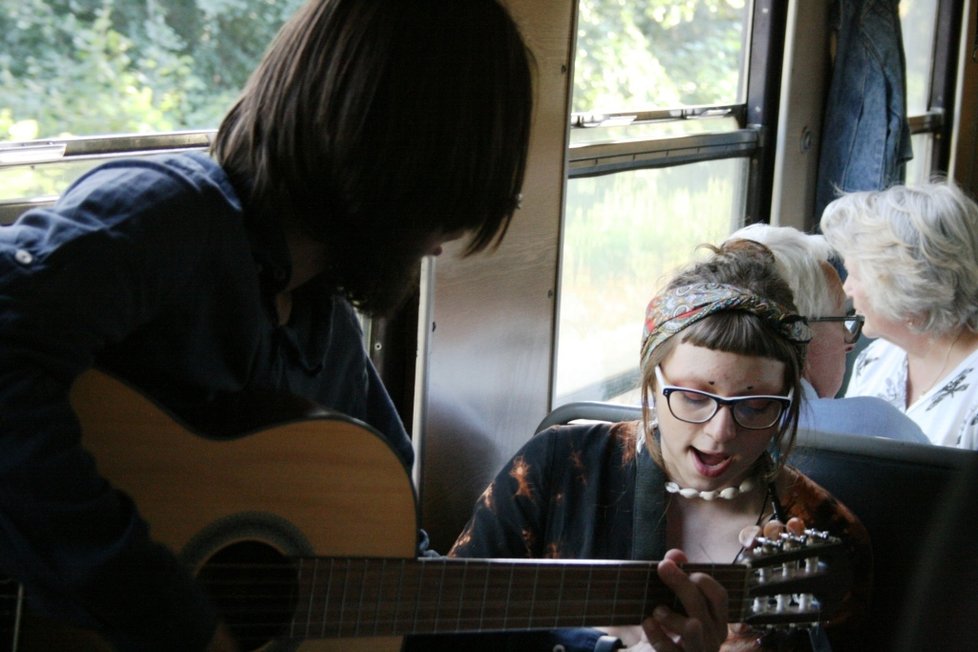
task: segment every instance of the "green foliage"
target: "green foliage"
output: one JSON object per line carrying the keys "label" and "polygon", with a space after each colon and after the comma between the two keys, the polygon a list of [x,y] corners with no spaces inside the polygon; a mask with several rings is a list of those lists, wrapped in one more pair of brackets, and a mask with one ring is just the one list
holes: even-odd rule
{"label": "green foliage", "polygon": [[[742,220],[746,165],[742,160],[727,159],[716,161],[573,180],[569,182],[561,266],[560,304],[556,391],[560,396],[637,367],[642,318],[645,306],[674,270],[694,257],[699,244],[721,242]],[[587,399],[602,400],[612,397],[602,389]]]}
{"label": "green foliage", "polygon": [[[692,258],[697,244],[719,242],[742,221],[746,165],[741,158],[576,179],[568,182],[562,252],[556,391],[558,396],[587,387],[598,394],[587,398],[608,399],[610,388],[593,389],[592,384],[636,368],[644,306],[674,269]],[[749,3],[742,0],[580,0],[572,109],[576,113],[616,113],[683,106],[740,103]],[[573,135],[576,142],[656,139],[718,127],[717,123],[677,121],[658,125],[601,127]]]}
{"label": "green foliage", "polygon": [[616,112],[688,105],[733,103],[737,101],[748,5],[744,0],[646,0],[642,2],[627,0],[580,0],[573,112]]}
{"label": "green foliage", "polygon": [[0,28],[7,42],[0,59],[0,140],[19,140],[60,136],[149,132],[216,127],[284,19],[296,9],[302,0],[172,0],[0,0]]}

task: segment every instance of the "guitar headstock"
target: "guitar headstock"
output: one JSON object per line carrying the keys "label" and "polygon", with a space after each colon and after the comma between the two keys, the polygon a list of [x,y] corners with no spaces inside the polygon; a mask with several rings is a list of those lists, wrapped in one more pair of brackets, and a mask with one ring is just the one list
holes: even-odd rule
{"label": "guitar headstock", "polygon": [[751,569],[742,612],[744,622],[755,627],[783,628],[812,626],[827,619],[838,609],[851,585],[851,572],[847,547],[841,540],[821,531],[807,529],[801,534],[783,533],[776,538],[759,537],[746,555],[745,564]]}

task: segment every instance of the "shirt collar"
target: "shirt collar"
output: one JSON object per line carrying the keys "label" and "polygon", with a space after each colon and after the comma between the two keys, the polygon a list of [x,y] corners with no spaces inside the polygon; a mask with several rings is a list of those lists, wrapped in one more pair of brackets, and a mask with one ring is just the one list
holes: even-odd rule
{"label": "shirt collar", "polygon": [[801,378],[800,382],[802,390],[802,399],[806,402],[816,400],[820,398],[817,392],[811,383],[806,378]]}

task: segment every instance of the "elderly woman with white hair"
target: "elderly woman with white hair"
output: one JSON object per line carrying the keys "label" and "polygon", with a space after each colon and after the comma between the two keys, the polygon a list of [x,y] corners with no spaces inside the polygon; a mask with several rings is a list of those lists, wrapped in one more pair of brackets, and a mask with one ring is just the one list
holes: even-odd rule
{"label": "elderly woman with white hair", "polygon": [[865,395],[881,397],[908,414],[935,444],[978,450],[978,205],[953,183],[945,182],[909,187],[898,185],[882,191],[848,193],[829,204],[821,219],[821,228],[828,242],[843,256],[848,275],[844,287],[859,314],[865,316],[864,333],[877,339],[858,356],[846,396]]}
{"label": "elderly woman with white hair", "polygon": [[778,271],[791,288],[797,308],[810,324],[812,338],[808,345],[801,385],[805,400],[799,421],[799,429],[854,435],[883,437],[926,444],[930,442],[916,423],[888,402],[873,396],[836,397],[844,382],[848,354],[852,351],[860,335],[863,317],[849,314],[842,280],[831,261],[835,253],[822,235],[810,234],[788,226],[775,226],[757,223],[744,227],[730,236],[730,240],[747,239],[762,244],[774,255]]}

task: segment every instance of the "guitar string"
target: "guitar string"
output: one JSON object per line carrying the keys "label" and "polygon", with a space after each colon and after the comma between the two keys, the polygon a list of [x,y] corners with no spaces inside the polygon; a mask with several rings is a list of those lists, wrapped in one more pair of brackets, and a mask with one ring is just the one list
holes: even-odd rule
{"label": "guitar string", "polygon": [[[511,600],[509,601],[486,601],[490,604],[497,608],[497,611],[503,611],[503,616],[505,619],[505,612],[502,610],[511,609],[515,606],[522,607],[524,603],[522,600],[516,601]],[[627,606],[636,605],[643,608],[649,601],[643,597],[643,599],[630,598],[620,601],[620,603]],[[629,591],[634,590],[637,586],[640,592],[645,591],[648,587],[648,582],[631,582],[629,583],[622,583]],[[376,619],[382,624],[387,622],[386,608],[382,613],[379,609],[375,614]],[[391,614],[396,618],[400,614],[395,605]],[[731,594],[731,598],[735,598],[742,592],[738,591]],[[595,617],[599,617],[604,613],[601,611],[595,611]],[[571,600],[567,602],[573,607],[575,600]],[[459,618],[459,623],[467,619]],[[561,617],[558,611],[554,616]],[[425,622],[419,619],[418,622]],[[484,621],[484,616],[480,619]],[[498,609],[501,605],[502,609]],[[342,622],[338,624],[342,626]],[[498,614],[496,617],[499,618]]]}
{"label": "guitar string", "polygon": [[[501,622],[505,623],[507,610],[520,609],[521,603],[505,605],[501,604],[500,615],[491,618],[463,617],[458,620],[455,629],[450,628],[445,631],[469,631],[498,629],[495,625]],[[632,622],[624,613],[621,614],[603,611],[592,611],[585,614],[588,622],[599,622],[608,624]],[[436,633],[442,630],[437,627],[425,626],[431,619],[420,619],[402,631],[392,626],[392,634],[403,634],[415,632],[423,632]],[[638,609],[646,609],[646,602],[639,600],[621,602],[619,606],[623,606],[627,609],[634,606],[637,614],[644,614]],[[344,623],[331,623],[323,631],[323,637],[333,633],[338,636],[342,634]],[[388,616],[381,614],[374,620],[378,627],[395,622],[390,618],[397,616],[397,612],[393,612]],[[570,616],[566,615],[556,614],[555,625],[560,626],[562,616],[569,626],[576,623],[573,612]],[[803,623],[818,619],[814,611],[797,618]],[[260,627],[279,624],[276,620],[266,624],[252,621],[242,627]],[[530,619],[530,624],[537,623],[541,628],[550,621],[541,616]],[[788,619],[793,613],[785,611],[779,614]],[[641,617],[636,614],[636,620]]]}
{"label": "guitar string", "polygon": [[[654,564],[643,564],[640,572],[644,574],[642,578],[639,582],[623,581],[619,580],[618,582],[608,579],[603,581],[610,583],[618,591],[624,589],[633,591],[636,586],[644,595],[648,590],[651,584],[643,578],[649,577],[650,570],[654,567]],[[744,571],[742,566],[732,570],[717,568],[711,568],[715,576],[731,576],[738,580],[743,580]],[[498,610],[499,606],[513,608],[513,600],[498,602],[486,600],[482,604],[483,609],[488,605],[494,607]],[[635,569],[625,569],[618,567],[614,572],[618,575],[624,574],[630,578],[635,572]],[[583,587],[584,592],[588,600],[591,592],[597,592],[595,588],[596,582],[592,581],[589,585]],[[634,604],[643,605],[648,603],[647,597],[643,597],[642,601],[633,599],[623,600],[621,604]],[[361,576],[362,584],[366,585],[371,574],[368,567]],[[740,590],[731,593],[731,598],[735,600],[743,599]],[[324,609],[324,617],[328,617],[328,602],[331,593],[327,591],[324,597],[327,604],[327,609]],[[378,622],[382,622],[385,617],[378,608],[377,613],[377,618]],[[423,575],[419,572],[419,587],[423,586]],[[348,578],[345,579],[344,586],[344,597],[348,584]],[[534,573],[539,574],[540,569],[539,566],[534,569]],[[421,605],[426,600],[422,600],[416,606],[419,610]],[[464,583],[459,583],[464,592],[465,587]],[[399,613],[395,610],[393,616],[398,617]],[[574,600],[568,600],[568,604],[573,605]],[[520,601],[515,604],[521,607],[523,603]],[[345,601],[341,608],[341,615],[345,605]],[[555,616],[560,617],[560,613],[555,613]],[[423,573],[424,567],[418,569]],[[463,605],[459,604],[460,612]],[[443,573],[446,569],[443,564]],[[485,619],[484,614],[480,620]],[[378,602],[381,598],[378,594]],[[595,569],[591,568],[592,573]],[[489,569],[487,565],[487,573]]]}

